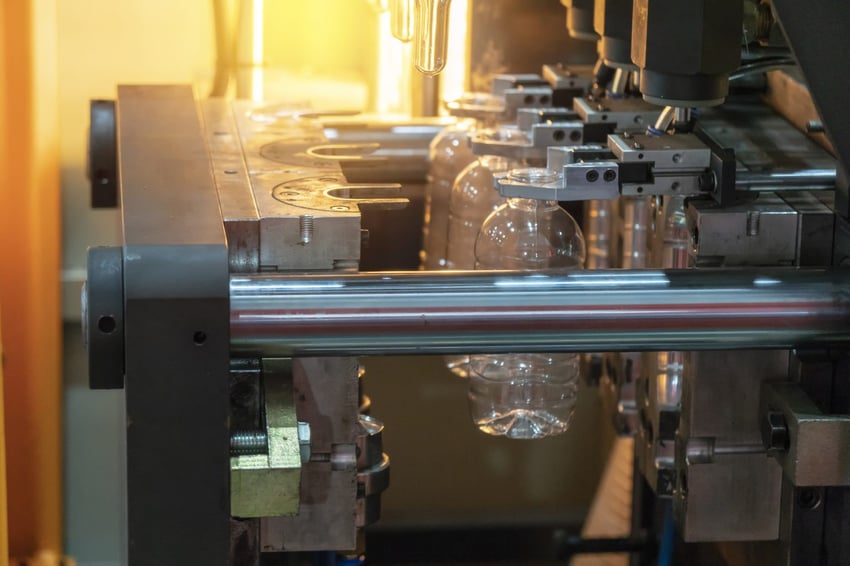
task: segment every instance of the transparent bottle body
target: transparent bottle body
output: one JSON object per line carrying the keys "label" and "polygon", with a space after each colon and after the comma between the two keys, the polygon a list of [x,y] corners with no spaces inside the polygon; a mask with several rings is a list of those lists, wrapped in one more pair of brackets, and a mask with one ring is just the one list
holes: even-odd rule
{"label": "transparent bottle body", "polygon": [[470,270],[475,268],[475,247],[476,239],[484,221],[496,209],[505,202],[495,188],[494,174],[508,171],[519,166],[520,161],[497,156],[481,156],[462,170],[456,179],[451,189],[448,220],[446,263],[447,269]]}
{"label": "transparent bottle body", "polygon": [[445,128],[431,141],[429,154],[430,158],[428,180],[425,197],[425,218],[423,226],[423,247],[420,256],[422,268],[426,270],[446,269],[446,258],[450,200],[452,188],[457,177],[464,168],[475,160],[468,139],[479,126],[477,121],[472,119],[463,119]]}
{"label": "transparent bottle body", "polygon": [[[445,264],[446,269],[470,270],[475,268],[475,242],[484,220],[505,201],[496,190],[494,184],[494,173],[506,172],[519,165],[519,161],[495,156],[482,156],[463,169],[454,182],[450,194],[447,237],[446,259]],[[452,373],[461,378],[468,377],[469,355],[451,355],[444,358],[447,366]]]}
{"label": "transparent bottle body", "polygon": [[[471,417],[480,430],[488,434],[521,439],[533,439],[561,434],[567,430],[575,407],[580,369],[580,356],[576,354],[514,353],[502,355],[472,355],[469,362],[469,403]],[[579,227],[573,218],[556,203],[526,199],[510,199],[487,218],[475,243],[476,269],[538,270],[543,269],[582,269],[585,258],[585,243]]]}

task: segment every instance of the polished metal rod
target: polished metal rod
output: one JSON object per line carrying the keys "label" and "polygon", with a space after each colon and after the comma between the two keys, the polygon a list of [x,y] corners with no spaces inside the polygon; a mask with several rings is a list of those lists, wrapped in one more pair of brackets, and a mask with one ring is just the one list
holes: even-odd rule
{"label": "polished metal rod", "polygon": [[742,191],[756,191],[809,190],[834,190],[836,182],[836,169],[805,169],[803,170],[778,170],[763,172],[742,171],[737,173],[736,180],[736,189]]}
{"label": "polished metal rod", "polygon": [[764,269],[760,270],[659,270],[516,273],[505,272],[373,273],[314,276],[261,275],[235,276],[231,279],[231,342],[234,353],[257,356],[554,352],[779,348],[850,341],[850,271]]}

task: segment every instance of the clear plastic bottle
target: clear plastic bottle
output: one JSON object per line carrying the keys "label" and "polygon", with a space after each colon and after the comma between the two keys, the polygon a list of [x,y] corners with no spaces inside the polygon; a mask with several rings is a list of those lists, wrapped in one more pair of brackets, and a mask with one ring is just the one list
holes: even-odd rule
{"label": "clear plastic bottle", "polygon": [[[576,354],[516,354],[470,356],[469,399],[471,417],[479,429],[488,434],[521,439],[535,439],[560,434],[567,430],[575,407],[580,368],[580,356]],[[482,227],[475,246],[476,269],[536,270],[541,269],[582,269],[585,258],[585,242],[579,226],[574,219],[555,202],[526,199],[510,199],[487,218]]]}
{"label": "clear plastic bottle", "polygon": [[[484,220],[505,201],[495,189],[495,174],[507,172],[522,165],[518,160],[492,155],[483,155],[469,165],[459,174],[452,187],[449,206],[446,263],[447,269],[470,270],[475,268],[475,242]],[[507,128],[500,128],[486,132],[479,132],[479,137],[488,137],[501,140],[524,139],[525,134],[517,129]]]}
{"label": "clear plastic bottle", "polygon": [[[517,160],[485,154],[467,166],[458,176],[451,190],[448,220],[446,263],[446,269],[469,270],[475,269],[475,242],[484,220],[505,201],[496,190],[494,174],[506,172],[521,165]],[[445,357],[446,365],[452,373],[461,378],[468,377],[469,355],[453,355]],[[525,134],[517,130],[507,128],[478,132],[481,137],[508,139]]]}
{"label": "clear plastic bottle", "polygon": [[460,172],[475,159],[469,143],[469,136],[479,127],[475,119],[463,119],[444,128],[431,142],[429,152],[430,162],[428,178],[425,195],[425,221],[423,225],[423,246],[420,256],[422,268],[426,270],[446,269],[446,257],[449,205],[451,190],[455,180]]}
{"label": "clear plastic bottle", "polygon": [[423,227],[423,246],[420,256],[422,268],[426,270],[446,269],[448,220],[451,190],[457,177],[476,158],[471,149],[469,138],[477,132],[491,126],[505,111],[505,102],[503,98],[486,93],[466,93],[457,100],[450,102],[447,106],[453,116],[460,118],[457,122],[446,127],[431,141],[429,155],[430,161],[425,200],[425,215]]}

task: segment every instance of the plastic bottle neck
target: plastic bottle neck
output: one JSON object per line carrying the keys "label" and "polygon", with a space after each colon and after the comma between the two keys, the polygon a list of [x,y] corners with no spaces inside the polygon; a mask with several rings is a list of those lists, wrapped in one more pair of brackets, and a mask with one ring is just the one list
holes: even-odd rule
{"label": "plastic bottle neck", "polygon": [[479,158],[479,163],[483,166],[493,171],[506,171],[517,166],[517,161],[506,157],[494,155],[481,155]]}
{"label": "plastic bottle neck", "polygon": [[543,200],[524,198],[510,198],[507,202],[512,209],[528,211],[547,211],[559,208],[558,202],[553,200]]}

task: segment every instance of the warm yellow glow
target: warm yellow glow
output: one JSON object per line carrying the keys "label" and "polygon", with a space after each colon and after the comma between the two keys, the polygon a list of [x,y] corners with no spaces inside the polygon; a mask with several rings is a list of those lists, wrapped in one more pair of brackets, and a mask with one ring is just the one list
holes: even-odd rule
{"label": "warm yellow glow", "polygon": [[468,66],[468,22],[469,18],[468,5],[468,0],[453,0],[451,8],[449,29],[448,54],[446,66],[440,76],[440,96],[442,102],[456,99],[466,90],[466,81]]}
{"label": "warm yellow glow", "polygon": [[394,38],[391,32],[391,16],[389,12],[380,12],[378,16],[378,64],[376,102],[376,113],[387,115],[409,115],[411,111],[411,82],[410,78],[412,68],[411,45],[407,43],[403,43]]}
{"label": "warm yellow glow", "polygon": [[[290,0],[266,1],[261,9],[265,32],[262,43],[262,92],[265,101],[302,107],[307,105],[317,111],[372,111],[375,105],[378,64],[378,15],[364,0]],[[253,50],[256,38],[248,33],[253,18],[259,11],[251,13],[246,9],[243,17],[247,31],[243,35],[250,39],[243,45],[245,69],[240,96],[253,99],[252,71],[256,65]],[[254,0],[242,4],[253,9]]]}
{"label": "warm yellow glow", "polygon": [[264,18],[264,0],[253,0],[252,9],[252,54],[251,63],[252,67],[251,74],[251,98],[256,101],[260,101],[264,99],[263,76],[264,30],[263,26]]}

